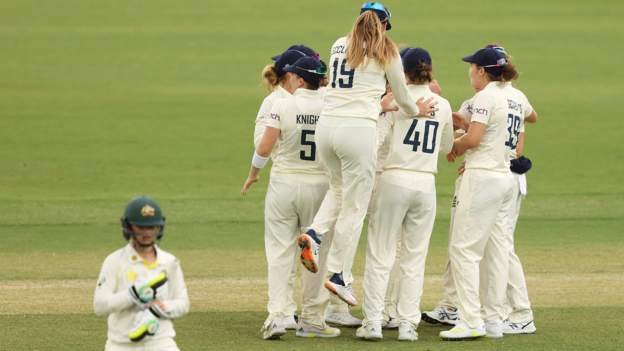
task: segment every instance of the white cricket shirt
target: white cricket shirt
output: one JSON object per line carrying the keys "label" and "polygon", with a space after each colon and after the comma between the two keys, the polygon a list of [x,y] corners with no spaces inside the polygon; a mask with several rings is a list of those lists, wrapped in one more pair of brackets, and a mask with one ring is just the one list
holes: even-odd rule
{"label": "white cricket shirt", "polygon": [[381,111],[380,99],[386,90],[386,78],[391,85],[397,104],[410,116],[417,116],[419,112],[415,102],[407,90],[401,59],[398,53],[384,68],[375,60],[365,59],[363,63],[355,69],[351,69],[346,61],[347,37],[341,37],[332,45],[329,66],[329,83],[325,93],[324,106],[321,114],[324,116],[354,118],[364,118],[376,121]]}
{"label": "white cricket shirt", "polygon": [[[188,313],[190,303],[179,260],[169,253],[156,247],[157,261],[147,266],[130,243],[124,247],[110,254],[104,261],[95,290],[94,299],[94,309],[97,316],[108,315],[108,339],[118,343],[132,343],[129,339],[128,334],[136,324],[141,315],[142,310],[132,302],[129,292],[129,287],[137,281],[164,271],[167,275],[168,281],[157,290],[156,298],[162,301],[166,307],[165,311],[172,320]],[[156,340],[166,338],[173,338],[175,334],[172,321],[168,319],[159,319],[160,327],[155,336],[149,336],[150,340]]]}
{"label": "white cricket shirt", "polygon": [[272,153],[272,172],[283,173],[301,173],[322,175],[326,173],[319,162],[316,148],[315,137],[316,128],[323,105],[322,92],[318,90],[311,90],[300,88],[295,91],[293,95],[275,102],[266,122],[266,126],[281,130],[278,142]]}
{"label": "white cricket shirt", "polygon": [[[453,143],[452,109],[448,101],[430,90],[429,85],[407,85],[411,95],[415,99],[433,97],[437,103],[438,111],[433,113],[431,118],[409,118],[403,110],[389,113],[380,118],[378,129],[383,130],[389,130],[385,137],[389,142],[382,142],[381,145],[389,144],[388,154],[382,166],[383,170],[399,169],[418,172],[437,173],[438,156],[441,151],[444,155],[451,150]],[[389,128],[382,124],[390,124]]]}

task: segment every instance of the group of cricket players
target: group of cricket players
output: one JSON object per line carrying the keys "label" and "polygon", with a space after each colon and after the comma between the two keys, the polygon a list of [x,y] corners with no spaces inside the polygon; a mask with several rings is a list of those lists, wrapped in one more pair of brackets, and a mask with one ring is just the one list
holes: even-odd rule
{"label": "group of cricket players", "polygon": [[[463,340],[483,337],[500,338],[508,334],[530,334],[536,331],[521,263],[514,250],[514,233],[522,199],[527,193],[525,173],[531,168],[531,161],[522,155],[524,144],[524,124],[537,122],[537,115],[525,95],[511,84],[519,76],[505,48],[491,44],[462,59],[469,64],[470,85],[476,93],[454,113],[433,76],[433,59],[424,48],[399,48],[385,35],[390,28],[390,11],[379,2],[364,3],[350,33],[334,41],[327,64],[316,51],[304,45],[294,45],[273,58],[261,73],[270,93],[262,103],[255,121],[253,156],[249,173],[241,192],[244,196],[257,181],[268,160],[273,161],[265,201],[265,247],[268,275],[268,316],[261,329],[263,339],[278,339],[292,328],[299,337],[338,337],[342,331],[338,327],[357,327],[355,337],[366,340],[383,340],[383,329],[398,329],[398,341],[417,341],[420,321],[451,326],[440,334],[441,340]],[[165,219],[158,204],[149,197],[137,197],[128,204],[121,223],[128,245],[106,257],[97,285],[94,302],[96,314],[109,314],[106,350],[177,350],[171,320],[188,313],[189,301],[178,259],[155,245],[163,234]],[[451,209],[448,260],[444,277],[444,293],[436,309],[422,313],[420,309],[427,253],[437,211],[435,179],[438,159],[443,156],[450,162],[460,162]],[[353,289],[352,268],[365,218],[369,219],[363,283],[362,321],[351,314],[351,307],[359,304]],[[305,267],[301,271],[301,302],[294,299],[298,260]]]}

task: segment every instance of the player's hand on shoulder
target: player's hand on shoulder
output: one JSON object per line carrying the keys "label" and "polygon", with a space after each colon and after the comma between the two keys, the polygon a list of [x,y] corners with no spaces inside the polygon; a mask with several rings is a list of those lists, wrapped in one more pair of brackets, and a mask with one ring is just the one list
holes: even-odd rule
{"label": "player's hand on shoulder", "polygon": [[438,109],[436,106],[438,103],[434,97],[431,97],[425,100],[422,96],[421,99],[420,97],[416,102],[417,107],[418,105],[419,111],[420,111],[419,116],[424,117],[434,117],[435,113]]}

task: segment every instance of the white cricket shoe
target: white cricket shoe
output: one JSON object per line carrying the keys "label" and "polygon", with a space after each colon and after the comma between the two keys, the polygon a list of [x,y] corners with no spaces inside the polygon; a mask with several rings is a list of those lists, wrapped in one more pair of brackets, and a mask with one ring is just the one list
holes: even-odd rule
{"label": "white cricket shoe", "polygon": [[457,309],[453,307],[438,306],[434,310],[425,312],[421,314],[421,319],[431,324],[455,325],[459,320]]}
{"label": "white cricket shoe", "polygon": [[283,328],[289,330],[287,329],[295,330],[298,328],[298,324],[296,319],[294,315],[290,315],[282,318],[280,323]]}
{"label": "white cricket shoe", "polygon": [[279,339],[282,335],[286,334],[286,329],[279,322],[279,320],[267,319],[264,324],[261,330],[264,340],[274,340]]}
{"label": "white cricket shoe", "polygon": [[360,327],[356,331],[356,338],[372,341],[378,341],[383,339],[381,321],[370,321]]}
{"label": "white cricket shoe", "polygon": [[347,285],[344,282],[341,273],[334,273],[329,280],[324,283],[324,285],[328,290],[350,306],[354,306],[358,304],[357,300],[352,289],[351,284]]}
{"label": "white cricket shoe", "polygon": [[307,232],[300,234],[297,240],[297,243],[301,250],[300,255],[300,260],[301,262],[307,270],[313,273],[317,273],[319,265],[319,253],[321,241],[314,230],[310,229]]}
{"label": "white cricket shoe", "polygon": [[462,340],[466,340],[475,339],[486,335],[485,326],[481,325],[476,328],[470,328],[464,321],[459,321],[452,329],[445,331],[441,331],[439,335],[442,339],[447,341]]}
{"label": "white cricket shoe", "polygon": [[341,334],[340,329],[329,326],[325,324],[319,327],[301,322],[296,332],[296,336],[312,338],[313,337],[330,338],[337,337]]}
{"label": "white cricket shoe", "polygon": [[325,322],[330,323],[336,325],[348,327],[357,327],[362,325],[362,320],[354,317],[350,312],[347,311],[343,312],[328,312],[325,318]]}
{"label": "white cricket shoe", "polygon": [[418,339],[418,333],[416,332],[416,328],[410,323],[409,323],[404,322],[399,324],[398,329],[398,340],[401,341],[417,341]]}
{"label": "white cricket shoe", "polygon": [[382,323],[382,328],[385,329],[395,329],[399,328],[399,322],[397,318],[395,318],[389,317],[389,319],[388,321],[384,320]]}
{"label": "white cricket shoe", "polygon": [[490,321],[485,321],[486,336],[490,338],[502,338],[503,336],[503,322],[499,320],[494,320]]}
{"label": "white cricket shoe", "polygon": [[525,322],[514,323],[506,319],[503,323],[502,332],[505,334],[515,335],[516,334],[531,334],[536,333],[536,328],[535,324],[533,320]]}

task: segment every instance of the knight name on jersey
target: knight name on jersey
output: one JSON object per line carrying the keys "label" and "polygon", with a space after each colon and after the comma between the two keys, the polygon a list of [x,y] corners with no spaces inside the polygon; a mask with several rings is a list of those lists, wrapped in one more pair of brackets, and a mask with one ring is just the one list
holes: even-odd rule
{"label": "knight name on jersey", "polygon": [[522,105],[512,100],[509,99],[507,100],[508,104],[508,108],[512,110],[517,111],[521,116],[525,115],[523,113]]}
{"label": "knight name on jersey", "polygon": [[318,115],[302,115],[298,114],[297,116],[296,114],[296,123],[299,124],[317,124],[319,117]]}

